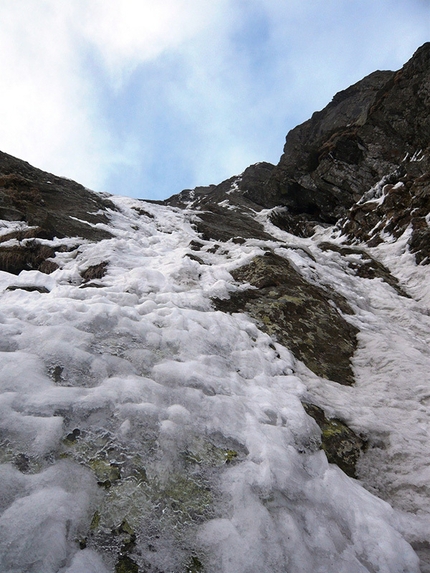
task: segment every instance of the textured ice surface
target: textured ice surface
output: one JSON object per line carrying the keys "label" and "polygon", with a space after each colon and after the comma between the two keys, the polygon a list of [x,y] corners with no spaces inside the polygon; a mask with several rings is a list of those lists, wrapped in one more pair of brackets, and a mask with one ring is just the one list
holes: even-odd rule
{"label": "textured ice surface", "polygon": [[[123,559],[131,559],[143,570],[183,572],[202,565],[207,573],[418,572],[418,559],[408,543],[426,540],[429,532],[428,461],[429,352],[430,327],[423,269],[417,269],[405,249],[405,241],[379,247],[376,254],[390,266],[414,298],[402,299],[386,284],[353,276],[336,253],[318,249],[316,240],[296,238],[276,230],[278,241],[223,244],[214,254],[204,240],[199,262],[190,258],[189,241],[197,239],[185,213],[145,203],[153,218],[138,214],[141,202],[113,197],[120,211],[111,215],[114,238],[94,244],[84,243],[75,251],[57,255],[60,268],[48,276],[32,271],[15,276],[1,272],[0,443],[0,571],[13,573],[112,573]],[[336,287],[351,303],[356,314],[348,318],[360,328],[360,344],[353,362],[358,384],[351,388],[318,378],[244,316],[213,311],[210,297],[225,297],[237,288],[228,271],[249,262],[268,245],[291,262],[310,280]],[[301,398],[311,398],[370,438],[372,446],[360,469],[363,486],[328,463],[319,446],[319,429],[301,406]],[[107,261],[107,275],[86,285],[80,271]],[[50,293],[7,290],[7,286],[44,286]],[[316,239],[328,240],[328,230]]]}

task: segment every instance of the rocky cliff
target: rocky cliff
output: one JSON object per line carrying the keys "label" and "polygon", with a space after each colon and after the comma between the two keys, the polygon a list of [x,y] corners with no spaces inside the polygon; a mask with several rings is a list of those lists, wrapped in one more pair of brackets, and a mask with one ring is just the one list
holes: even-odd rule
{"label": "rocky cliff", "polygon": [[336,95],[328,106],[288,134],[279,165],[260,163],[219,184],[183,191],[160,204],[93,193],[74,182],[47,173],[0,152],[0,409],[0,568],[7,572],[118,573],[153,571],[245,573],[283,571],[430,572],[430,514],[428,468],[430,337],[428,272],[430,260],[430,44],[423,45],[399,72],[378,71]]}
{"label": "rocky cliff", "polygon": [[[410,226],[412,231],[410,242],[419,262],[426,262],[428,255],[428,225],[425,219],[430,207],[428,190],[430,115],[430,42],[420,48],[403,68],[397,72],[383,71],[374,72],[356,84],[335,95],[332,101],[321,111],[314,113],[311,119],[293,129],[287,136],[283,154],[277,166],[262,163],[251,166],[238,178],[232,178],[216,186],[186,191],[168,200],[167,204],[181,205],[185,203],[202,210],[203,225],[211,219],[210,212],[216,212],[212,236],[219,237],[221,201],[227,198],[230,203],[256,210],[264,208],[285,207],[272,213],[272,221],[281,228],[299,236],[312,236],[316,224],[340,225],[349,239],[378,244],[381,233],[391,233],[398,237]],[[224,225],[231,225],[231,212]]]}

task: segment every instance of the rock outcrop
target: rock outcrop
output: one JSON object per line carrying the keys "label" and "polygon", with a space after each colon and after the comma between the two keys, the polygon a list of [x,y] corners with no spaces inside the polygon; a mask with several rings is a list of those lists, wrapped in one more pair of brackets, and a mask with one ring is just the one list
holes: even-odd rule
{"label": "rock outcrop", "polygon": [[347,303],[338,293],[311,284],[302,277],[286,259],[269,252],[262,257],[256,257],[250,264],[241,267],[232,273],[234,280],[251,285],[249,289],[239,291],[226,300],[215,300],[216,307],[222,310],[232,312],[246,312],[258,321],[260,327],[281,343],[291,349],[296,356],[318,375],[345,385],[353,384],[354,378],[350,361],[357,344],[356,338],[357,330],[342,317],[342,313],[353,314]]}
{"label": "rock outcrop", "polygon": [[[248,223],[256,210],[279,207],[272,215],[272,221],[282,229],[299,236],[312,236],[316,224],[339,224],[352,241],[356,239],[375,245],[380,239],[381,233],[390,233],[398,238],[410,225],[412,230],[410,244],[418,262],[428,262],[429,230],[425,217],[429,213],[430,123],[430,43],[425,43],[398,72],[377,71],[345,90],[338,93],[322,111],[315,112],[310,119],[289,132],[283,153],[277,166],[263,163],[249,167],[242,175],[214,186],[185,191],[166,201],[173,205],[189,204],[201,211],[199,224],[206,236],[221,237],[217,229],[224,224],[239,231],[239,219],[258,236],[255,223]],[[219,205],[227,199],[229,204]]]}
{"label": "rock outcrop", "polygon": [[[356,84],[337,94],[326,108],[313,114],[312,118],[294,129],[288,134],[282,157],[266,183],[263,203],[267,204],[267,199],[274,205],[285,205],[291,213],[305,216],[312,221],[334,224],[370,189],[380,180],[399,170],[403,171],[411,160],[428,154],[430,127],[429,107],[430,103],[430,42],[421,47],[399,72],[374,72]],[[256,202],[262,202],[254,192],[251,198]],[[415,168],[411,172],[419,177]]]}
{"label": "rock outcrop", "polygon": [[50,259],[55,255],[56,247],[46,246],[43,241],[55,238],[76,237],[94,241],[112,236],[103,226],[109,219],[109,209],[115,208],[106,196],[92,192],[75,182],[56,176],[35,168],[29,164],[0,151],[0,219],[7,221],[21,221],[21,229],[2,234],[0,238],[0,270],[18,274],[23,270],[37,269],[48,274],[58,267]]}

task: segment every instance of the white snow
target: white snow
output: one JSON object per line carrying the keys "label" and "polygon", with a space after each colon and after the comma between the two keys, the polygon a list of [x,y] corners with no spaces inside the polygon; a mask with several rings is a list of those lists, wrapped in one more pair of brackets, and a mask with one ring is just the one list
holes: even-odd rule
{"label": "white snow", "polygon": [[[191,213],[145,203],[145,210],[155,217],[138,216],[139,201],[111,196],[118,208],[108,228],[115,237],[95,244],[84,241],[75,251],[57,254],[58,269],[50,275],[24,270],[18,277],[1,272],[0,351],[0,505],[0,570],[9,573],[112,573],[119,548],[107,552],[97,540],[126,520],[137,534],[143,558],[151,557],[154,570],[184,571],[184,556],[193,551],[204,563],[206,573],[419,572],[418,559],[408,542],[427,541],[430,532],[429,451],[430,291],[424,267],[416,267],[406,248],[406,238],[371,250],[396,275],[411,298],[399,297],[385,282],[356,277],[336,252],[319,250],[317,240],[342,241],[325,229],[313,239],[296,238],[266,224],[277,240],[224,244],[214,254],[208,241],[198,253],[204,264],[191,259],[190,241],[198,238],[190,225]],[[357,384],[349,388],[317,377],[243,315],[214,311],[210,297],[226,298],[237,288],[229,272],[261,253],[266,245],[287,258],[309,280],[334,287],[348,299],[356,314],[345,317],[360,328],[359,347],[353,361]],[[361,484],[330,464],[319,447],[318,425],[304,412],[300,399],[309,397],[368,437],[371,446],[360,467]],[[161,509],[162,492],[177,490],[191,487],[191,499],[182,507],[181,493],[176,493],[180,510]],[[79,271],[107,261],[107,274],[92,285],[84,285]],[[107,489],[98,486],[113,468],[121,467],[122,476]],[[137,461],[146,468],[144,482],[126,471]],[[8,286],[45,286],[49,293],[7,290]],[[66,440],[76,428],[81,432],[75,443]],[[88,536],[88,548],[80,549],[77,540]],[[96,512],[101,520],[97,526],[91,525]],[[196,463],[187,467],[184,455]],[[98,534],[91,540],[91,527]]]}

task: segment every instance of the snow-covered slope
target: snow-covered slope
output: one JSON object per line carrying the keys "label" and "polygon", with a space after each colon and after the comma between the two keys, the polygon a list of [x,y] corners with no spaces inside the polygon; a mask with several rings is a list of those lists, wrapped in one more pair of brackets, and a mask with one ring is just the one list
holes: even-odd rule
{"label": "snow-covered slope", "polygon": [[[55,247],[57,269],[48,275],[35,270],[0,274],[0,392],[1,472],[0,485],[0,571],[7,573],[104,573],[111,572],[299,573],[420,572],[419,560],[411,545],[425,552],[430,533],[428,445],[430,341],[428,267],[417,266],[407,247],[407,232],[397,240],[391,239],[367,251],[390,269],[410,298],[401,295],[383,280],[358,277],[351,267],[361,255],[340,253],[344,239],[337,229],[321,229],[311,238],[297,238],[271,225],[268,210],[255,215],[271,238],[213,242],[198,236],[192,224],[194,212],[111,196],[110,222],[87,223],[112,235],[96,243],[80,239],[39,239],[46,247]],[[357,349],[352,360],[356,385],[346,386],[318,377],[245,314],[216,311],[212,299],[225,299],[248,286],[234,281],[231,272],[269,251],[287,259],[302,276],[314,284],[336,288],[354,310],[343,318],[359,329]],[[316,403],[329,415],[340,418],[369,441],[357,467],[358,482],[327,461],[316,422],[306,414],[301,402]],[[0,231],[3,235],[24,224],[5,221]]]}
{"label": "snow-covered slope", "polygon": [[430,138],[430,43],[426,43],[399,72],[376,72],[335,96],[329,106],[290,132],[278,166],[260,162],[218,185],[185,190],[160,204],[96,194],[74,182],[48,174],[0,151],[0,573],[430,573],[429,419],[430,407]]}

